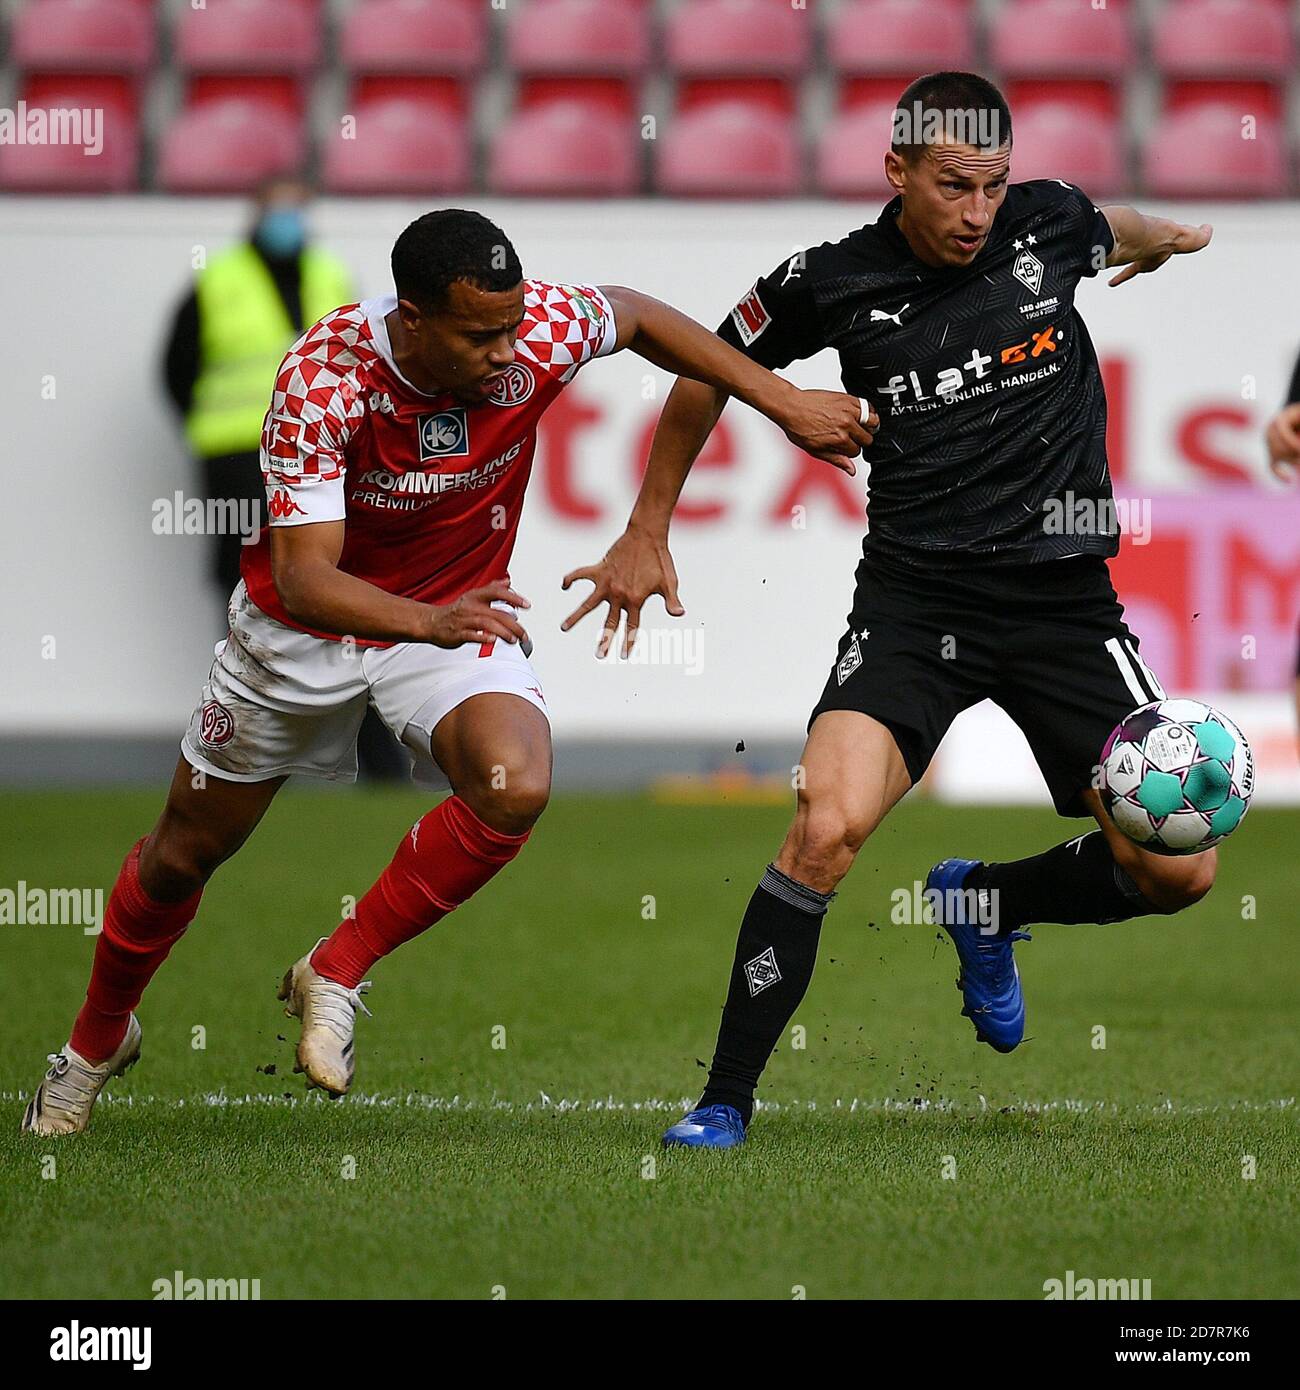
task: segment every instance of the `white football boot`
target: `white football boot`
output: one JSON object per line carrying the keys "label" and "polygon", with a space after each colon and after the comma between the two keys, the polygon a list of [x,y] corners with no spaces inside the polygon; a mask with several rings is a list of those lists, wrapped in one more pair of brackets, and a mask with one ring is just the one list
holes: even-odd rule
{"label": "white football boot", "polygon": [[301,1019],[302,1031],[297,1047],[295,1071],[305,1073],[310,1086],[318,1087],[337,1100],[349,1090],[354,1073],[354,1026],[358,1010],[371,1016],[360,995],[370,989],[371,981],[363,981],[354,990],[318,974],[310,964],[311,956],[325,938],[321,938],[307,954],[293,965],[285,975],[277,997],[286,1002],[285,1015]]}
{"label": "white football boot", "polygon": [[42,1136],[53,1136],[79,1133],[87,1129],[95,1102],[108,1080],[122,1074],[140,1058],[142,1030],[135,1016],[131,1013],[123,1041],[111,1057],[98,1064],[91,1064],[68,1044],[60,1052],[47,1056],[51,1066],[27,1106],[22,1119],[21,1130]]}

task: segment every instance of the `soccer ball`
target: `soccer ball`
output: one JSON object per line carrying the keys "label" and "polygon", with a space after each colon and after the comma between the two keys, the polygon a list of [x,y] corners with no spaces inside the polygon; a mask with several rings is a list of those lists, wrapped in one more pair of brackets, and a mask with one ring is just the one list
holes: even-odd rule
{"label": "soccer ball", "polygon": [[1102,800],[1118,829],[1143,848],[1162,855],[1188,855],[1211,848],[1235,829],[1247,812],[1253,791],[1254,771],[1251,749],[1236,725],[1220,712],[1199,701],[1181,698],[1160,700],[1136,709],[1113,730],[1102,749],[1099,784]]}

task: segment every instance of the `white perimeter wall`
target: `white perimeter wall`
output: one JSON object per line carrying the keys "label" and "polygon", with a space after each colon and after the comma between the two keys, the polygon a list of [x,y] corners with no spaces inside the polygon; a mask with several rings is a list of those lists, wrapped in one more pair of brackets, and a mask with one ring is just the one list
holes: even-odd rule
{"label": "white perimeter wall", "polygon": [[[189,281],[195,247],[218,248],[244,228],[241,202],[139,199],[0,201],[5,331],[0,337],[3,594],[0,598],[0,734],[177,730],[188,713],[208,661],[220,610],[207,582],[207,540],[153,535],[153,500],[195,490],[193,474],[160,388],[159,352],[173,306]],[[823,492],[810,493],[805,531],[774,512],[799,462],[779,432],[735,403],[729,408],[723,461],[697,470],[686,497],[717,504],[717,518],[678,527],[674,547],[695,646],[696,674],[678,664],[614,668],[593,663],[594,625],[562,637],[557,625],[572,603],[558,588],[564,570],[596,559],[620,531],[635,492],[635,457],[671,380],[628,353],[585,369],[565,397],[576,410],[544,439],[514,565],[514,581],[535,603],[530,623],[557,733],[590,737],[787,736],[798,733],[821,687],[848,606],[862,528]],[[1127,376],[1118,433],[1128,488],[1160,494],[1208,488],[1205,455],[1251,470],[1282,532],[1275,543],[1294,556],[1300,549],[1296,510],[1264,476],[1260,429],[1282,395],[1300,340],[1300,206],[1149,208],[1217,227],[1208,251],[1116,290],[1086,281],[1078,299],[1100,353]],[[631,285],[666,299],[712,326],[760,274],[804,244],[835,238],[878,213],[878,206],[809,203],[766,205],[556,204],[477,202],[511,234],[529,275]],[[318,239],[351,263],[362,295],[388,289],[387,254],[397,232],[425,207],[410,202],[322,202],[314,212]],[[1264,664],[1244,683],[1279,687],[1286,676],[1282,634],[1295,615],[1278,615]],[[836,361],[828,353],[788,372],[801,385],[837,385]],[[648,626],[669,626],[657,604]]]}

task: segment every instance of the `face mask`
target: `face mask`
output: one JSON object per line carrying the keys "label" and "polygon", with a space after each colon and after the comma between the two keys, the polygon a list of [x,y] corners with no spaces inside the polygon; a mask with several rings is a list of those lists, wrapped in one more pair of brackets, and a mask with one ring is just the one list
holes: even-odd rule
{"label": "face mask", "polygon": [[304,247],[307,235],[305,218],[300,208],[291,206],[271,208],[262,215],[254,231],[254,239],[262,250],[271,257],[286,258],[298,254]]}

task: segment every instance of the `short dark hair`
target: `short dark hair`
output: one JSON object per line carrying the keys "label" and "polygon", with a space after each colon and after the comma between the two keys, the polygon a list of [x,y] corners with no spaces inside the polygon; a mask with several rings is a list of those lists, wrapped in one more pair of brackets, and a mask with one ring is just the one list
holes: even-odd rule
{"label": "short dark hair", "polygon": [[995,150],[1011,141],[1012,122],[1008,103],[995,85],[977,74],[960,71],[941,71],[919,77],[909,85],[899,98],[894,114],[891,148],[903,158],[911,160],[927,145],[941,141],[972,144],[987,150]]}
{"label": "short dark hair", "polygon": [[483,290],[498,292],[511,289],[523,279],[522,265],[511,243],[498,226],[477,212],[460,209],[445,209],[424,214],[405,228],[392,247],[391,266],[397,295],[430,312],[445,305],[450,285],[463,280]]}

